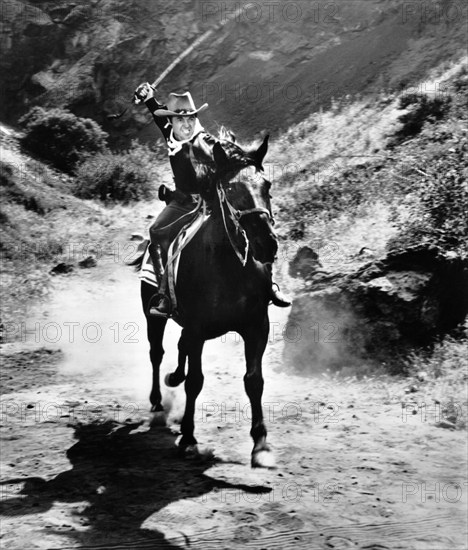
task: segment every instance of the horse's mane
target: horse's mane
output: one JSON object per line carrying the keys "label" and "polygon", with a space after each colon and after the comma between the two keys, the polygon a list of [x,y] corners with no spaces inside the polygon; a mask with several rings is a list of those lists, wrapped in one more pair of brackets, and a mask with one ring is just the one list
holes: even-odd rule
{"label": "horse's mane", "polygon": [[[255,159],[252,154],[256,151],[256,146],[242,146],[236,143],[236,137],[234,133],[222,125],[218,132],[218,141],[221,145],[226,155],[227,161],[227,165],[223,167],[223,174],[235,174],[244,168],[256,165]],[[198,158],[199,161],[194,168],[198,182],[212,183],[214,178],[220,175],[214,160],[203,155],[203,158]]]}
{"label": "horse's mane", "polygon": [[238,145],[235,134],[230,130],[223,126],[221,126],[218,135],[219,140],[225,152],[229,162],[230,168],[236,169],[256,164],[253,154],[257,149],[259,145]]}

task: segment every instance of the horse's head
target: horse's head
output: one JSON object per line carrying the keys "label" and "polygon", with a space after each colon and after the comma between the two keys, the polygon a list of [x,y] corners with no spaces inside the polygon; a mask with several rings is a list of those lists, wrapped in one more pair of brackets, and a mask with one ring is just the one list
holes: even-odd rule
{"label": "horse's head", "polygon": [[234,217],[247,234],[254,258],[263,263],[273,263],[277,252],[277,241],[273,229],[274,220],[271,209],[270,192],[271,184],[264,176],[262,163],[268,149],[268,135],[259,147],[251,150],[244,150],[232,142],[225,141],[216,143],[213,148],[213,156],[216,164],[217,182],[222,194],[227,200],[226,206],[230,215]]}

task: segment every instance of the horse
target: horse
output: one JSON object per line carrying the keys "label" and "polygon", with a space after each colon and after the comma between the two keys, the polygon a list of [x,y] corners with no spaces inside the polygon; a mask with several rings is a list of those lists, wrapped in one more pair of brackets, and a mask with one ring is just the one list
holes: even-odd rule
{"label": "horse", "polygon": [[[185,381],[186,403],[181,428],[180,449],[187,452],[196,450],[197,441],[194,436],[194,417],[196,400],[203,386],[202,352],[205,341],[233,331],[239,333],[245,344],[246,373],[243,382],[252,408],[252,421],[250,433],[254,443],[251,456],[251,467],[275,467],[273,455],[266,441],[267,432],[264,424],[261,400],[263,391],[262,360],[269,334],[268,304],[270,300],[271,268],[277,252],[277,242],[273,229],[274,220],[272,215],[269,191],[271,184],[264,175],[262,163],[268,149],[268,135],[260,146],[249,151],[227,140],[218,141],[213,148],[214,166],[205,165],[203,198],[211,208],[211,213],[196,234],[180,253],[179,265],[176,285],[177,311],[175,319],[183,328],[178,345],[179,355],[177,369],[166,377],[166,384],[175,387]],[[150,394],[151,412],[162,412],[159,369],[164,353],[162,342],[167,319],[147,315],[149,301],[155,288],[142,280],[141,299],[147,322],[147,334],[150,345],[150,355],[153,371],[152,389]],[[188,371],[185,375],[185,364],[188,357]]]}

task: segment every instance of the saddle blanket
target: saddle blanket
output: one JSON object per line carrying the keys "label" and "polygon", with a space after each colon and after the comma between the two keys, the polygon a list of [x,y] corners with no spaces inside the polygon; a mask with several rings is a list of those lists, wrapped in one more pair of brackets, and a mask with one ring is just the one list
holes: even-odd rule
{"label": "saddle blanket", "polygon": [[139,278],[143,281],[153,286],[158,287],[158,286],[151,258],[149,252],[149,241],[146,246],[142,263],[139,273]]}
{"label": "saddle blanket", "polygon": [[[189,243],[209,216],[201,210],[192,222],[183,227],[169,248],[168,259],[168,267],[173,273],[173,280],[177,281],[177,274],[179,265],[180,253],[185,246]],[[149,251],[149,241],[146,247],[142,263],[139,273],[139,278],[152,286],[158,287],[158,285]]]}

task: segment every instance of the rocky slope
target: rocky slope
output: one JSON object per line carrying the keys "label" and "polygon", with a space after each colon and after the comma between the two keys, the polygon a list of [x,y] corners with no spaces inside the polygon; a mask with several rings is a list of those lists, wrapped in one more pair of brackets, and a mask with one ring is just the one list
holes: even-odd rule
{"label": "rocky slope", "polygon": [[70,2],[1,0],[0,34],[3,54],[1,63],[3,100],[0,104],[0,119],[13,124],[33,104],[69,107],[75,114],[90,116],[100,122],[111,135],[115,145],[124,145],[137,136],[144,140],[154,139],[155,133],[143,108],[131,107],[120,119],[109,121],[106,115],[119,112],[128,105],[135,86],[142,80],[153,81],[177,56],[205,31],[223,22],[235,4],[241,7],[237,19],[216,30],[211,37],[192,52],[162,83],[159,90],[163,97],[170,91],[191,88],[197,102],[208,101],[211,107],[204,118],[207,128],[214,129],[217,123],[229,125],[240,137],[251,137],[261,131],[278,132],[330,103],[332,97],[372,93],[384,88],[404,88],[423,79],[428,70],[464,48],[465,5],[451,0],[435,5],[428,3],[409,3],[402,0],[359,0],[321,3],[306,1],[207,2],[202,0],[181,0],[174,4],[160,0],[144,1],[99,0]]}

